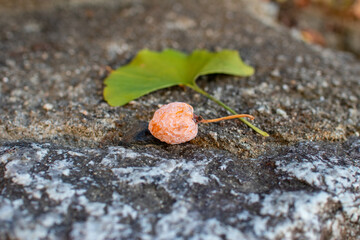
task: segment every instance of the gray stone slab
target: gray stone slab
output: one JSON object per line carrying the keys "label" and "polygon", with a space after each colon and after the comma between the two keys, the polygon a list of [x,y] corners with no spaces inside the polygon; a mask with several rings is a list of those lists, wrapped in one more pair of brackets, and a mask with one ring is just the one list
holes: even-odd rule
{"label": "gray stone slab", "polygon": [[[255,1],[216,0],[202,1],[102,1],[74,0],[63,2],[54,0],[38,7],[39,1],[35,0],[21,6],[5,0],[0,3],[0,58],[0,239],[359,239],[360,159],[359,126],[360,62],[351,55],[308,45],[296,37],[296,31],[291,32],[276,25],[269,13],[268,5]],[[188,89],[174,87],[149,94],[123,107],[110,107],[102,98],[103,80],[107,76],[106,65],[115,68],[125,64],[142,48],[157,50],[173,48],[188,52],[201,47],[211,50],[230,49],[238,50],[245,62],[255,67],[256,75],[246,78],[218,75],[202,77],[198,82],[200,86],[241,113],[250,113],[256,117],[254,124],[270,133],[270,138],[263,138],[236,120],[199,126],[199,135],[189,143],[173,146],[162,143],[152,137],[146,129],[148,122],[159,105],[175,101],[187,102],[193,106],[196,113],[208,118],[224,116],[227,112],[212,102]]]}
{"label": "gray stone slab", "polygon": [[280,149],[254,159],[242,159],[225,151],[199,149],[195,147],[169,146],[165,148],[112,146],[101,149],[83,148],[66,148],[50,144],[22,143],[3,144],[0,148],[0,239],[183,239],[358,239],[360,232],[359,220],[360,216],[360,139],[352,139],[341,144],[301,143]]}
{"label": "gray stone slab", "polygon": [[191,90],[175,87],[147,95],[127,106],[115,108],[107,105],[102,98],[103,80],[107,73],[105,67],[109,65],[114,68],[126,64],[142,47],[157,50],[172,48],[190,52],[198,48],[214,50],[227,48],[238,50],[244,60],[256,68],[256,74],[248,79],[229,76],[212,76],[199,79],[199,85],[241,113],[250,113],[256,117],[254,123],[271,134],[272,138],[265,140],[236,120],[222,125],[212,124],[200,126],[200,134],[192,143],[201,147],[217,147],[234,153],[255,156],[272,146],[305,140],[344,140],[349,136],[359,134],[359,88],[360,64],[352,56],[323,49],[317,50],[296,39],[286,30],[269,25],[269,20],[259,19],[253,16],[265,14],[246,10],[246,4],[239,1],[207,2],[177,1],[120,1],[117,5],[105,4],[56,7],[41,11],[27,11],[15,15],[3,13],[0,17],[1,38],[0,75],[0,137],[8,140],[27,139],[37,141],[51,141],[55,143],[82,146],[116,145],[124,136],[125,132],[140,121],[149,121],[160,104],[176,101],[183,101],[193,105],[195,112],[209,118],[227,115],[225,110]]}

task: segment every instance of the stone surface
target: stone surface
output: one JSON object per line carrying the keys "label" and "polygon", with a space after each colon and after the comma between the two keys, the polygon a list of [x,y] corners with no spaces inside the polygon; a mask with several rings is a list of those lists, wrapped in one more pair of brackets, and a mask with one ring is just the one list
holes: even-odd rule
{"label": "stone surface", "polygon": [[[175,87],[147,95],[124,107],[114,108],[107,105],[102,98],[103,80],[106,75],[105,65],[116,67],[126,63],[142,48],[157,50],[170,47],[190,52],[196,48],[219,49],[228,48],[238,50],[245,61],[256,68],[256,74],[249,78],[239,78],[228,76],[214,76],[201,78],[198,84],[241,113],[250,113],[256,117],[255,124],[271,134],[272,140],[264,140],[239,122],[233,121],[225,125],[213,124],[201,127],[199,137],[192,142],[200,147],[218,147],[235,153],[253,156],[260,154],[266,145],[294,142],[302,140],[343,140],[347,137],[359,133],[359,63],[349,55],[323,50],[318,51],[299,41],[293,39],[287,31],[262,24],[245,12],[242,2],[225,1],[221,4],[192,3],[188,1],[174,4],[170,1],[130,2],[124,1],[115,7],[111,4],[53,8],[45,11],[23,12],[20,17],[4,14],[0,15],[1,39],[0,73],[1,77],[0,133],[3,139],[12,140],[25,139],[80,146],[116,145],[133,122],[150,120],[158,105],[176,101],[183,101],[193,105],[199,115],[209,118],[227,115],[225,110],[189,89]],[[209,132],[217,132],[219,137],[215,142]],[[277,114],[278,108],[287,114]],[[264,15],[254,10],[254,15]],[[269,20],[259,19],[268,24]]]}
{"label": "stone surface", "polygon": [[[243,239],[359,239],[360,210],[360,147],[359,128],[360,64],[352,55],[307,45],[296,38],[296,31],[290,32],[276,25],[268,8],[257,1],[242,2],[233,0],[215,1],[111,1],[107,2],[69,1],[65,4],[54,0],[40,7],[13,8],[9,1],[0,1],[10,11],[2,11],[0,17],[0,208],[0,239]],[[157,50],[173,48],[189,52],[197,48],[216,50],[228,48],[238,50],[245,61],[256,68],[255,76],[247,78],[218,75],[204,77],[198,80],[199,85],[241,113],[249,113],[256,117],[254,124],[270,133],[271,137],[264,139],[237,121],[200,125],[198,137],[186,144],[170,146],[155,139],[146,131],[148,122],[159,105],[175,101],[187,102],[193,106],[197,114],[210,118],[228,115],[222,108],[189,89],[174,87],[147,95],[123,107],[110,107],[103,101],[102,92],[107,65],[115,68],[128,62],[142,47]]]}
{"label": "stone surface", "polygon": [[40,144],[21,142],[2,145],[0,163],[0,238],[23,239],[158,239],[317,239],[358,239],[360,232],[359,220],[360,216],[360,140],[355,138],[340,144],[299,143],[291,147],[281,148],[255,159],[242,159],[225,151],[200,149],[195,146],[169,146],[162,148],[112,146],[101,149],[60,147],[50,144]]}

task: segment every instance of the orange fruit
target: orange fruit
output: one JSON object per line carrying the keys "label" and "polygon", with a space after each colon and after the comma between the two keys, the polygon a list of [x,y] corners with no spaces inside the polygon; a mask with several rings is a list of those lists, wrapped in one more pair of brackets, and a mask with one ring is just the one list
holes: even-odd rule
{"label": "orange fruit", "polygon": [[149,129],[152,135],[161,141],[165,142],[169,144],[178,144],[186,142],[191,140],[196,137],[198,131],[198,127],[194,117],[193,111],[193,107],[188,104],[181,102],[174,102],[163,106],[156,111],[152,119],[149,124]]}
{"label": "orange fruit", "polygon": [[163,106],[155,112],[153,117],[149,124],[149,130],[153,136],[160,140],[169,144],[178,144],[186,142],[191,140],[195,138],[198,132],[198,123],[209,123],[216,122],[224,120],[246,117],[254,120],[254,117],[250,115],[246,114],[240,114],[214,119],[204,119],[200,116],[194,115],[193,111],[193,107],[188,104],[181,102],[174,102]]}

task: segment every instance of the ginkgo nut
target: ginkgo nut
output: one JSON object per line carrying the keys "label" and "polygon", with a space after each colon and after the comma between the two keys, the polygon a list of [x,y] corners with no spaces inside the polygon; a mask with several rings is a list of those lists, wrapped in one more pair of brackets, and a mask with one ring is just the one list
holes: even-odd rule
{"label": "ginkgo nut", "polygon": [[165,142],[169,144],[178,144],[186,142],[191,140],[197,136],[198,130],[198,123],[207,123],[236,118],[243,117],[247,117],[253,119],[254,117],[246,114],[236,115],[220,118],[218,119],[206,120],[199,116],[193,115],[193,107],[186,103],[180,102],[174,102],[169,104],[165,105],[160,108],[155,112],[153,117],[149,124],[149,130],[153,136],[161,141]]}

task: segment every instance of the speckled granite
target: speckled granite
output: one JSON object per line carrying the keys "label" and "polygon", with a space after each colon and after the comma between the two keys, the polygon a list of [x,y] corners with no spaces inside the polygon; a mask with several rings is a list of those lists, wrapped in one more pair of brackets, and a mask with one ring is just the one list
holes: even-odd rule
{"label": "speckled granite", "polygon": [[[88,0],[68,1],[66,5],[54,0],[40,8],[17,8],[0,12],[0,195],[0,239],[352,239],[359,239],[360,177],[359,155],[360,63],[351,55],[307,45],[296,38],[296,31],[290,32],[276,25],[268,15],[271,11],[257,1],[214,0],[202,1],[97,1],[90,4]],[[263,138],[238,121],[200,125],[198,136],[187,144],[170,146],[155,139],[146,130],[148,122],[159,105],[175,101],[187,102],[193,106],[196,114],[211,118],[227,115],[226,111],[189,89],[174,87],[149,94],[123,107],[114,108],[107,105],[102,98],[103,83],[108,65],[114,68],[126,63],[142,48],[161,50],[168,47],[190,52],[197,48],[215,50],[227,48],[238,50],[245,61],[256,68],[255,76],[246,78],[218,75],[203,77],[198,81],[199,85],[241,113],[248,113],[256,116],[254,124],[270,133],[270,138]]]}
{"label": "speckled granite", "polygon": [[239,122],[233,121],[222,124],[210,124],[199,128],[201,134],[191,143],[203,147],[226,149],[232,153],[253,156],[260,154],[268,147],[305,140],[345,140],[348,136],[359,135],[359,128],[360,64],[352,56],[311,47],[292,37],[288,31],[269,24],[269,20],[253,17],[265,15],[256,8],[249,6],[251,14],[245,11],[246,5],[240,1],[206,2],[195,3],[191,2],[154,1],[121,1],[116,5],[87,5],[58,7],[40,11],[28,11],[13,15],[4,13],[0,15],[0,52],[0,90],[0,135],[2,139],[11,140],[27,139],[37,141],[49,141],[66,145],[86,146],[115,145],[124,137],[124,133],[141,121],[149,121],[159,105],[175,101],[187,102],[193,106],[196,113],[208,118],[223,116],[228,114],[224,109],[189,89],[175,87],[147,95],[124,107],[116,108],[107,105],[102,98],[103,80],[106,75],[105,67],[109,65],[114,68],[126,63],[142,48],[161,50],[165,48],[174,48],[189,52],[197,48],[204,48],[212,50],[228,48],[238,50],[245,61],[256,68],[256,74],[248,78],[217,75],[200,79],[198,84],[240,113],[248,113],[256,117],[254,124],[270,133],[272,138],[264,139]]}
{"label": "speckled granite", "polygon": [[49,144],[22,143],[4,144],[0,149],[0,227],[0,238],[25,239],[185,239],[320,239],[358,239],[360,231],[360,139],[353,139],[342,144],[299,143],[291,147],[282,148],[254,159],[242,159],[225,151],[207,151],[189,146],[182,148],[171,146],[161,149],[153,147],[135,147],[114,146],[102,149],[80,148],[66,148]]}

